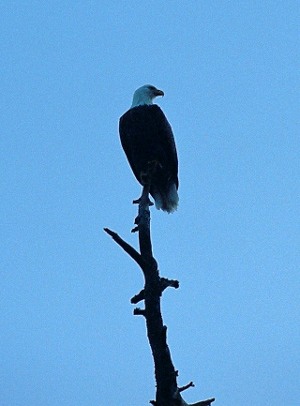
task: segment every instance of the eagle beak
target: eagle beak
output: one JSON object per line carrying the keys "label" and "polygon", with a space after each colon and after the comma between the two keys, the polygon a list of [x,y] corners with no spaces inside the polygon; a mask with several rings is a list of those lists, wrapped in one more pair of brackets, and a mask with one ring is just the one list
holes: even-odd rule
{"label": "eagle beak", "polygon": [[161,90],[157,89],[154,91],[154,95],[157,96],[164,96],[164,92]]}

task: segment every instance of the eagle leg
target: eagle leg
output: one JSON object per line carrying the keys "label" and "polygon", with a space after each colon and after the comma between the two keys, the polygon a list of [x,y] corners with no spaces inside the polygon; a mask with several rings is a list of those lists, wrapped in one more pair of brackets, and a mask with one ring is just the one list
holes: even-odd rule
{"label": "eagle leg", "polygon": [[146,199],[147,199],[147,204],[150,206],[154,205],[153,204],[149,198],[150,184],[147,184],[143,186],[142,195],[137,199],[133,201],[133,204],[139,204]]}
{"label": "eagle leg", "polygon": [[[141,203],[151,206],[155,204],[149,199],[149,195],[152,178],[153,174],[154,174],[158,171],[158,167],[159,169],[163,168],[158,160],[152,160],[154,161],[149,161],[148,164],[147,172],[141,171],[140,174],[140,181],[143,186],[142,194],[141,197],[133,201],[133,204],[138,204],[140,205]],[[140,215],[138,215],[135,219],[134,224],[136,224],[136,228],[135,226],[131,231],[132,232],[137,232],[140,220]]]}
{"label": "eagle leg", "polygon": [[147,171],[141,171],[140,174],[140,183],[145,186],[147,185],[151,185],[152,183],[152,178],[158,171],[162,169],[162,166],[160,162],[157,159],[150,161],[148,161],[147,166],[148,164]]}

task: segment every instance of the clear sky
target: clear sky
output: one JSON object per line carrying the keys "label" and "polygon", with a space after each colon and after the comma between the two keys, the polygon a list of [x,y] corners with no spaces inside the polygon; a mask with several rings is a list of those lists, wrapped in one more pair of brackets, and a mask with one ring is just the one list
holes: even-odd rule
{"label": "clear sky", "polygon": [[216,396],[215,406],[300,405],[300,294],[299,269],[300,265],[299,72],[299,1],[48,1],[2,1],[1,6],[1,95],[0,191],[1,195],[0,374],[0,406],[83,406],[116,405],[141,406],[155,397],[153,364],[143,318],[134,316],[129,300],[144,286],[140,270],[103,231],[103,227],[110,227],[137,248],[137,236],[130,234],[137,208],[130,203],[139,196],[141,189],[131,172],[119,142],[118,119],[130,106],[134,89],[148,82],[164,90],[166,96],[157,100],[173,127],[179,156],[180,200],[178,211],[171,215],[152,209],[152,233],[154,253],[163,276],[180,280],[180,290],[166,290],[162,300],[164,321],[168,328],[168,339],[175,368],[179,370],[179,386],[194,380],[196,387],[183,393],[187,402]]}

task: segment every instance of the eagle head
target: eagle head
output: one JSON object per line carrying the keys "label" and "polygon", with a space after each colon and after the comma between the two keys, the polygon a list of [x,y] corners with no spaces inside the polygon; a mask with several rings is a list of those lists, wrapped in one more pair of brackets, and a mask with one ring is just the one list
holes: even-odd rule
{"label": "eagle head", "polygon": [[153,104],[153,99],[158,96],[164,96],[164,92],[163,91],[156,88],[155,86],[151,85],[144,85],[136,90],[133,97],[133,100],[131,108],[141,105],[149,105]]}

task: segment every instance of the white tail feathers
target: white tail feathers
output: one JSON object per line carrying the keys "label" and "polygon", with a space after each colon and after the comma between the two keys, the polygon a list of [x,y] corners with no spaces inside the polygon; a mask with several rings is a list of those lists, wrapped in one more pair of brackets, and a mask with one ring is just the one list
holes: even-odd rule
{"label": "white tail feathers", "polygon": [[171,184],[168,191],[162,190],[155,187],[153,187],[152,195],[153,195],[155,201],[155,205],[157,209],[161,209],[166,212],[171,213],[177,210],[179,199],[176,186],[173,182],[173,184]]}

